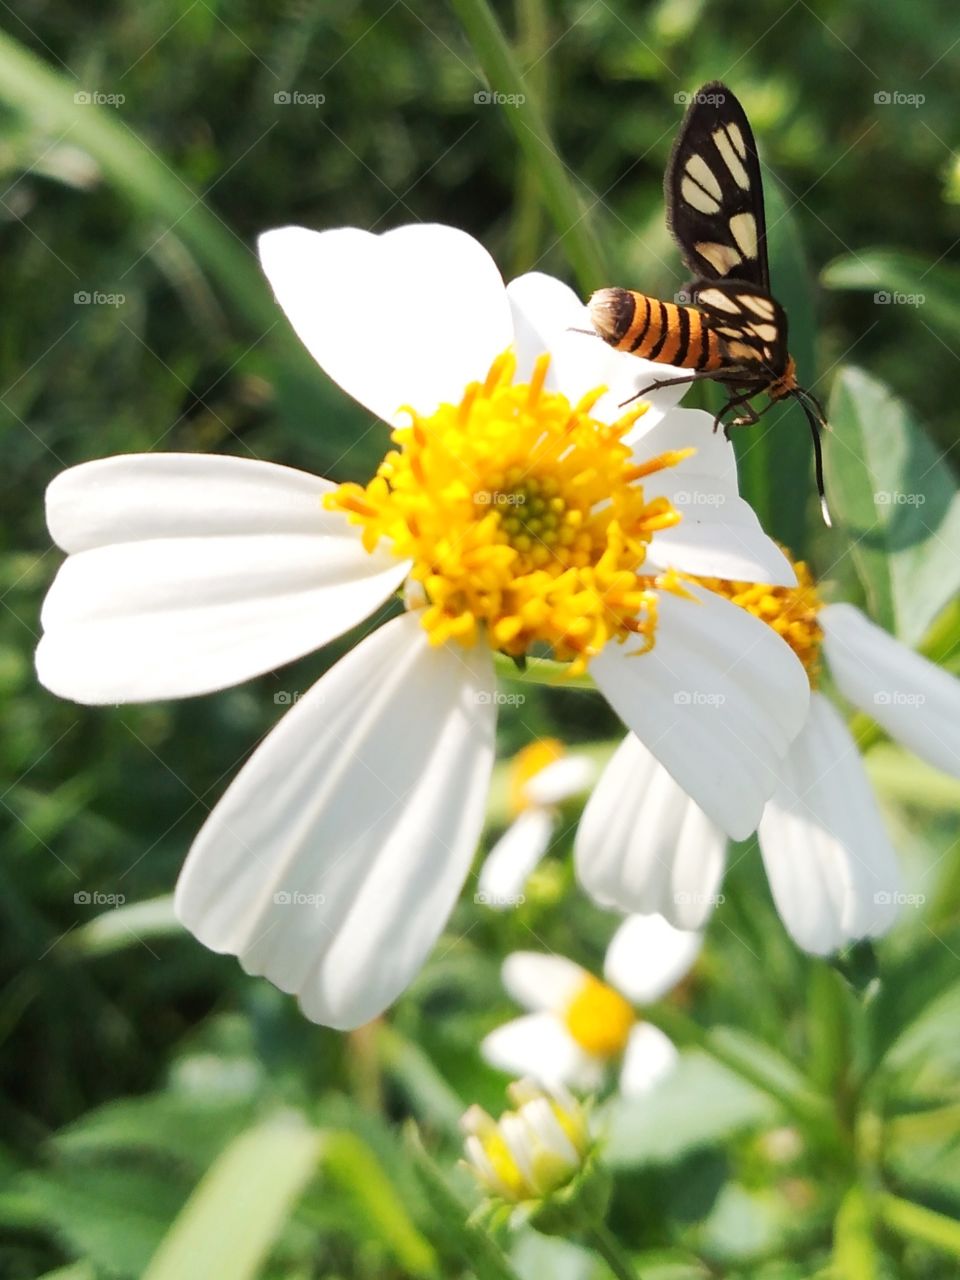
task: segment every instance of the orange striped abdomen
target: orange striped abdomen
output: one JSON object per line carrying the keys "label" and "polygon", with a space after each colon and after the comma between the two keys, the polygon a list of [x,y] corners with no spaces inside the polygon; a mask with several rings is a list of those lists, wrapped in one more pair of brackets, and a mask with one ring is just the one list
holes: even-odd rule
{"label": "orange striped abdomen", "polygon": [[704,323],[704,317],[696,308],[662,301],[630,290],[611,288],[596,292],[588,303],[592,322],[600,336],[616,349],[630,352],[643,358],[678,367],[700,370],[718,370],[726,364],[718,335]]}

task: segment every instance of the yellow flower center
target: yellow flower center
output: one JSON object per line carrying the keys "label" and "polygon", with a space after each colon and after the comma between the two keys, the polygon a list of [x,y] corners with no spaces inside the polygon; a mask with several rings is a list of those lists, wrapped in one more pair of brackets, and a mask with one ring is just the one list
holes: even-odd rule
{"label": "yellow flower center", "polygon": [[529,781],[545,768],[563,757],[564,751],[562,743],[558,739],[549,738],[536,741],[523,748],[514,756],[509,768],[508,801],[511,814],[516,817],[531,804],[527,789]]}
{"label": "yellow flower center", "polygon": [[611,640],[638,634],[642,650],[652,647],[656,625],[656,579],[642,572],[651,536],[678,523],[680,515],[666,498],[645,499],[641,479],[687,458],[693,450],[673,451],[637,464],[623,438],[647,406],[641,402],[610,426],[589,416],[605,388],[596,388],[573,406],[564,395],[544,389],[550,356],[540,357],[529,384],[513,385],[516,358],[508,351],[495,360],[485,382],[468,385],[460,404],[444,404],[426,418],[407,406],[412,425],[393,431],[394,444],[369,485],[342,484],[325,502],[362,526],[364,545],[371,551],[385,539],[398,557],[412,560],[411,579],[420,584],[426,601],[421,618],[433,644],[455,639],[470,646],[484,627],[493,647],[517,658],[539,645],[578,672]]}
{"label": "yellow flower center", "polygon": [[636,1021],[634,1010],[624,997],[612,988],[591,975],[587,975],[583,984],[570,1001],[564,1013],[564,1022],[573,1039],[589,1054],[606,1059],[618,1057],[625,1049],[630,1032]]}
{"label": "yellow flower center", "polygon": [[819,680],[823,632],[817,616],[822,604],[813,576],[804,561],[793,562],[798,581],[796,587],[784,587],[708,578],[699,579],[703,585],[727,598],[773,628],[793,650],[806,669],[812,687],[816,688]]}

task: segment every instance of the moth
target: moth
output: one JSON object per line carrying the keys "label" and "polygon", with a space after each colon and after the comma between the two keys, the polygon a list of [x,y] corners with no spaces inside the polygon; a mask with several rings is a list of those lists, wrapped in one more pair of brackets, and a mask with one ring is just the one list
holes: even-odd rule
{"label": "moth", "polygon": [[[587,306],[594,329],[611,347],[691,372],[655,381],[636,394],[642,395],[664,386],[711,379],[727,387],[730,397],[715,417],[714,428],[754,425],[772,405],[790,397],[802,406],[812,432],[817,486],[824,522],[831,524],[824,492],[821,435],[827,425],[820,402],[797,383],[795,363],[787,348],[788,324],[784,309],[771,294],[761,173],[754,136],[741,103],[723,82],[711,82],[694,94],[675,142],[665,176],[665,195],[669,228],[694,279],[678,295],[679,302],[667,302],[624,288],[603,288],[592,295]],[[767,394],[768,404],[758,411],[749,403],[758,394]],[[732,409],[741,411],[727,423],[723,419]]]}

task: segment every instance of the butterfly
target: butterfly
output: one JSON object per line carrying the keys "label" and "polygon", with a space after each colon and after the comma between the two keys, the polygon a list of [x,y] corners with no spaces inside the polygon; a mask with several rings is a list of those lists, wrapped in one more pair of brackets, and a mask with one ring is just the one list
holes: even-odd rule
{"label": "butterfly", "polygon": [[[771,406],[787,398],[795,398],[804,409],[813,437],[816,480],[824,522],[831,524],[824,492],[821,433],[828,426],[820,402],[797,382],[795,362],[787,346],[788,324],[785,310],[771,294],[761,171],[755,141],[743,107],[729,88],[720,82],[707,83],[692,97],[672,152],[665,176],[666,219],[686,265],[695,277],[670,303],[621,287],[596,291],[587,304],[595,332],[616,349],[691,372],[655,381],[636,394],[643,395],[664,386],[711,379],[724,385],[731,396],[715,417],[714,428],[754,425]],[[758,411],[749,402],[763,392],[769,403]],[[741,412],[726,424],[722,420],[731,409]]]}

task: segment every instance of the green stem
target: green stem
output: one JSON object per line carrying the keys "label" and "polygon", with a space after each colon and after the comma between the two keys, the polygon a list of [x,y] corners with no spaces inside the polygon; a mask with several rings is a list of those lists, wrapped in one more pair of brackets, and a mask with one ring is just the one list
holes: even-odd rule
{"label": "green stem", "polygon": [[574,676],[569,676],[570,664],[543,658],[532,657],[526,659],[525,667],[521,670],[512,659],[498,652],[494,657],[496,671],[501,678],[516,682],[538,684],[550,687],[588,689],[593,690],[596,686],[587,672]]}
{"label": "green stem", "polygon": [[504,97],[506,118],[530,168],[538,177],[543,199],[581,288],[587,292],[609,282],[602,249],[590,226],[588,214],[573,187],[567,170],[555,147],[535,93],[523,77],[515,56],[486,0],[451,0],[491,89]]}
{"label": "green stem", "polygon": [[586,1237],[589,1242],[603,1258],[613,1275],[619,1280],[643,1280],[630,1261],[608,1228],[602,1222],[591,1226],[586,1232]]}
{"label": "green stem", "polygon": [[877,1207],[880,1217],[888,1228],[901,1236],[921,1242],[960,1257],[960,1223],[933,1210],[889,1194],[882,1194],[877,1199]]}
{"label": "green stem", "polygon": [[[516,0],[517,44],[524,69],[523,74],[536,96],[545,120],[549,127],[550,117],[547,70],[548,23],[543,0]],[[540,195],[540,181],[529,163],[525,158],[520,166],[516,182],[512,264],[512,276],[531,270],[538,258],[543,226],[543,205]]]}

